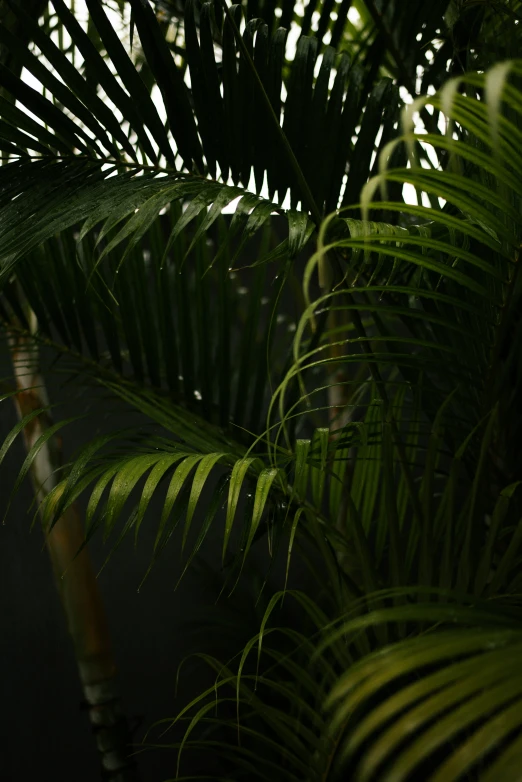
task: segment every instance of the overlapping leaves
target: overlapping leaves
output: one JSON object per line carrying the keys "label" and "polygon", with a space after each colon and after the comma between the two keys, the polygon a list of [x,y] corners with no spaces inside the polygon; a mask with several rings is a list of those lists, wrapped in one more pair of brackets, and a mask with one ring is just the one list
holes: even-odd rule
{"label": "overlapping leaves", "polygon": [[[384,170],[378,183],[408,181],[446,201],[445,207],[404,207],[403,213],[427,219],[416,229],[349,220],[347,237],[327,243],[323,230],[318,252],[305,275],[305,296],[310,302],[295,336],[295,363],[279,391],[281,425],[270,455],[275,466],[287,447],[293,450],[292,498],[305,500],[291,527],[329,541],[321,550],[334,600],[346,601],[358,583],[373,612],[354,618],[362,604],[353,603],[353,615],[317,625],[321,641],[298,635],[291,637],[300,653],[273,649],[267,623],[282,595],[276,595],[265,615],[259,635],[246,646],[238,668],[222,667],[210,659],[218,674],[215,687],[195,700],[182,749],[212,747],[191,737],[199,723],[210,726],[208,696],[226,713],[227,689],[235,691],[241,746],[230,748],[238,773],[252,771],[257,756],[282,765],[289,780],[303,772],[299,763],[307,757],[307,780],[351,773],[363,780],[425,778],[456,779],[479,770],[482,779],[513,778],[520,761],[520,683],[516,661],[520,651],[520,614],[513,601],[497,599],[500,592],[518,592],[521,542],[520,481],[495,488],[511,472],[502,465],[493,479],[490,466],[498,464],[499,432],[506,423],[501,405],[511,394],[502,356],[517,346],[503,343],[518,287],[520,159],[512,143],[519,133],[520,95],[504,81],[506,69],[485,77],[469,77],[474,85],[486,88],[487,103],[457,94],[451,87],[432,100],[457,120],[467,141],[440,140],[453,155],[451,171]],[[287,427],[300,403],[288,404],[290,383],[298,377],[301,402],[310,402],[307,413],[320,411],[319,399],[329,387],[313,385],[313,370],[327,373],[350,364],[367,366],[361,377],[342,381],[364,388],[351,407],[365,410],[363,420],[342,421],[342,409],[334,435],[325,427],[292,446]],[[254,648],[275,662],[265,671],[258,658],[256,674],[243,674],[246,659]],[[326,293],[317,301],[309,294],[311,274],[321,263]],[[332,327],[327,324],[313,343],[322,307],[346,315]],[[401,585],[408,581],[440,589],[418,587],[368,594],[383,584]],[[323,715],[312,726],[304,715],[317,712],[317,698],[332,716],[326,726]],[[300,745],[301,735],[286,736],[287,718],[307,732],[307,748]],[[278,742],[267,750],[265,731],[278,733]],[[335,286],[335,259],[347,277]],[[425,393],[419,377],[441,384]],[[397,202],[383,200],[378,207],[399,211]],[[318,620],[318,602],[302,598]],[[367,210],[375,184],[371,182],[362,204]],[[368,350],[351,353],[352,344],[368,343]],[[266,778],[270,771],[261,764],[256,767],[259,778]],[[272,690],[284,698],[271,707]],[[335,550],[343,576],[330,557]],[[318,676],[308,658],[325,671]],[[334,679],[328,698],[323,686]],[[334,259],[339,248],[349,256]]]}
{"label": "overlapping leaves", "polygon": [[[406,134],[412,165],[429,144],[445,163],[445,170],[387,167],[363,192],[363,218],[367,218],[378,188],[388,224],[337,220],[341,235],[321,230],[318,252],[305,271],[305,309],[296,333],[294,362],[273,399],[279,415],[267,455],[262,439],[250,449],[208,421],[230,422],[226,368],[216,391],[209,371],[204,274],[211,265],[201,260],[195,290],[200,328],[195,363],[181,335],[174,338],[168,286],[159,285],[147,299],[142,245],[160,211],[177,200],[187,208],[173,219],[166,251],[155,253],[156,272],[172,269],[166,256],[192,218],[202,215],[195,231],[202,238],[229,199],[242,197],[236,222],[252,232],[277,207],[235,187],[253,177],[258,192],[266,176],[270,192],[310,207],[304,181],[318,210],[336,207],[347,162],[351,171],[344,199],[354,199],[367,177],[380,125],[382,161],[401,148],[388,144],[396,118],[396,89],[385,81],[374,87],[355,147],[350,138],[360,119],[361,73],[327,49],[315,79],[317,44],[303,36],[290,74],[282,126],[294,157],[285,157],[280,126],[283,34],[249,22],[240,42],[230,16],[224,23],[222,62],[215,58],[212,7],[204,5],[197,20],[189,3],[185,10],[192,101],[147,3],[132,2],[136,30],[164,101],[169,128],[157,119],[132,61],[118,44],[98,3],[90,2],[92,15],[118,78],[97,55],[61,0],[53,4],[79,50],[91,59],[95,79],[128,125],[124,133],[95,93],[34,30],[34,41],[62,78],[60,82],[36,57],[20,55],[66,112],[3,70],[4,86],[44,121],[45,128],[6,102],[1,127],[3,151],[25,160],[1,167],[3,233],[0,246],[5,280],[16,267],[35,312],[40,298],[22,256],[54,233],[85,219],[78,255],[89,229],[103,223],[98,239],[100,254],[84,256],[96,297],[116,293],[123,314],[118,326],[95,310],[116,372],[128,358],[137,379],[160,387],[166,375],[169,398],[123,381],[99,361],[98,333],[88,327],[94,299],[82,298],[75,271],[63,264],[78,290],[82,319],[67,302],[67,284],[47,258],[53,290],[37,313],[49,337],[58,328],[65,344],[87,347],[105,386],[164,429],[162,435],[95,439],[81,451],[45,504],[46,521],[52,522],[83,491],[89,488],[88,534],[102,524],[110,535],[132,499],[136,502],[118,538],[141,525],[153,496],[165,486],[153,554],[157,556],[179,524],[183,524],[181,548],[195,555],[224,503],[223,558],[227,556],[245,497],[236,572],[257,537],[273,521],[288,534],[287,564],[296,540],[311,540],[324,565],[318,581],[330,592],[336,619],[352,598],[384,586],[418,582],[473,595],[472,600],[518,589],[521,541],[517,476],[511,465],[510,414],[515,418],[517,390],[511,377],[516,349],[506,336],[516,329],[515,307],[520,300],[520,94],[503,65],[488,75],[467,77],[464,91],[452,83],[429,102],[450,119],[447,136]],[[277,766],[285,778],[325,778],[333,763],[356,762],[362,779],[374,779],[393,754],[392,779],[418,771],[444,741],[461,742],[433,778],[456,779],[496,743],[515,737],[486,773],[507,773],[520,759],[520,715],[516,660],[520,645],[518,613],[495,617],[460,596],[460,606],[409,603],[405,591],[374,598],[383,611],[329,629],[316,656],[325,666],[311,679],[306,665],[311,651],[304,635],[292,637],[306,653],[298,666],[278,652],[273,657],[284,673],[263,683],[285,703],[273,711],[254,691],[257,679],[226,669],[224,680],[256,726],[239,728],[260,743],[242,753],[242,770],[265,779]],[[235,401],[237,420],[245,422],[242,379],[251,377],[251,339],[244,340]],[[371,626],[375,629],[359,639],[356,657],[383,643],[386,649],[352,667],[334,684],[336,677],[354,661],[346,638]],[[405,205],[391,193],[407,182],[431,197],[432,207]],[[389,640],[438,622],[466,625],[387,647]],[[323,421],[312,436],[294,439],[290,423],[305,412]],[[308,222],[289,211],[291,254],[309,238]],[[127,253],[127,276],[113,285],[97,276],[120,269],[109,260],[116,247]],[[202,493],[217,479],[195,542],[190,542]],[[197,699],[187,738],[211,707]],[[226,301],[218,312],[219,348],[226,346]],[[333,722],[317,713],[332,685]],[[328,623],[313,600],[306,602],[319,630]],[[406,751],[400,746],[410,719],[416,732]],[[311,278],[318,265],[323,295],[311,292]],[[145,326],[157,310],[159,339]],[[270,610],[259,635],[246,648],[261,647]],[[319,152],[309,147],[316,135],[329,141]],[[359,711],[372,697],[383,698],[368,714]],[[404,685],[402,677],[420,673],[420,681]],[[374,752],[357,757],[369,740]],[[410,31],[406,17],[396,39]],[[388,22],[396,3],[378,18]],[[455,143],[450,122],[457,123],[459,142]],[[310,118],[311,133],[303,132],[303,118]],[[37,152],[38,162],[28,162],[27,151]],[[194,395],[205,415],[194,414]],[[327,428],[323,413],[334,409]],[[398,689],[384,698],[383,687]],[[331,388],[341,388],[332,403]]]}
{"label": "overlapping leaves", "polygon": [[[516,662],[520,651],[520,613],[517,605],[470,603],[461,597],[456,604],[434,606],[432,602],[396,609],[384,609],[361,619],[349,620],[332,635],[357,633],[361,629],[387,622],[437,623],[439,629],[384,648],[353,665],[336,683],[325,705],[335,713],[330,727],[333,735],[344,734],[337,758],[338,767],[351,763],[358,778],[365,781],[380,779],[404,780],[421,775],[435,782],[461,779],[463,775],[479,775],[482,780],[515,779],[521,755],[520,730],[520,701],[522,684]],[[368,710],[367,703],[376,697],[378,705]]]}
{"label": "overlapping leaves", "polygon": [[[450,136],[410,135],[404,138],[411,151],[413,166],[406,169],[386,168],[363,189],[362,200],[366,215],[375,208],[372,199],[381,187],[378,209],[419,221],[419,226],[410,228],[345,219],[344,235],[341,221],[325,223],[319,241],[319,250],[310,261],[303,281],[306,307],[297,330],[294,349],[295,363],[278,392],[277,406],[283,424],[292,398],[289,389],[299,379],[302,401],[313,402],[314,389],[303,391],[306,373],[323,369],[333,377],[337,367],[366,365],[385,406],[391,404],[383,398],[385,381],[398,371],[407,383],[418,385],[421,372],[426,389],[424,412],[431,420],[450,393],[452,425],[459,426],[463,440],[504,393],[509,395],[508,356],[517,347],[505,339],[515,318],[521,285],[518,272],[520,181],[518,174],[522,163],[515,140],[520,136],[520,94],[504,82],[508,69],[500,65],[486,77],[472,76],[468,82],[476,88],[485,87],[489,104],[459,94],[453,82],[428,102],[447,112],[467,136],[456,143]],[[434,199],[430,207],[387,200],[386,187],[399,182],[411,184]],[[420,143],[451,154],[451,167],[446,172],[415,166],[416,145]],[[330,317],[335,329],[326,328],[314,338],[319,312],[327,310],[343,318]],[[314,300],[312,284],[315,270],[326,292]],[[333,225],[343,238],[328,232]],[[441,208],[436,199],[443,198],[446,204]],[[499,117],[498,112],[503,100],[505,109]],[[519,65],[511,66],[518,75]],[[335,353],[327,348],[335,344]]]}
{"label": "overlapping leaves", "polygon": [[[357,554],[365,598],[373,610],[367,616],[337,620],[321,628],[324,635],[312,660],[339,660],[334,643],[347,649],[364,634],[371,646],[384,647],[354,663],[350,658],[323,705],[334,712],[327,733],[331,749],[317,777],[353,774],[361,780],[426,778],[451,781],[480,772],[480,779],[515,778],[522,754],[520,739],[520,614],[516,597],[499,599],[499,593],[518,593],[521,542],[520,481],[495,489],[512,470],[498,444],[508,438],[504,402],[512,398],[511,378],[502,359],[518,346],[504,341],[520,286],[518,274],[520,157],[513,143],[519,137],[520,93],[504,81],[509,67],[501,66],[485,77],[470,76],[469,83],[486,91],[486,102],[458,94],[452,85],[432,100],[458,121],[467,141],[439,140],[453,155],[450,171],[384,170],[377,184],[405,180],[446,201],[445,207],[405,206],[386,200],[378,206],[427,219],[418,229],[400,230],[393,226],[348,221],[349,237],[327,243],[323,230],[318,252],[305,276],[305,296],[310,302],[296,335],[295,363],[280,390],[280,428],[273,453],[275,459],[296,409],[288,404],[290,382],[298,377],[302,403],[325,394],[313,381],[312,369],[328,373],[344,365],[366,365],[365,420],[338,424],[335,436],[346,449],[339,489],[329,497],[344,500],[345,532]],[[315,476],[308,490],[320,506],[325,486],[324,466],[332,464],[328,429],[315,436]],[[439,584],[440,591],[417,587],[367,595],[380,584],[383,565],[388,585],[407,579],[411,554],[418,571],[412,577],[414,584]],[[295,447],[295,486],[302,492],[308,478],[311,441],[300,440]],[[313,345],[321,310],[329,305],[348,317],[322,330]],[[310,300],[310,278],[319,263],[326,291],[320,300]],[[347,251],[346,277],[333,288],[335,251]],[[312,669],[304,663],[293,671],[298,698],[306,698],[305,677]],[[242,687],[241,666],[215,685]],[[419,377],[442,384],[425,396]],[[369,210],[375,182],[363,194],[363,207]],[[262,624],[263,648],[270,645],[266,628],[269,610]],[[339,519],[340,504],[333,504],[330,522]],[[269,688],[278,677],[273,667],[266,676]],[[369,349],[352,354],[353,344],[367,343]],[[237,697],[244,724],[252,719]],[[366,431],[367,442],[351,435],[353,430]],[[275,731],[283,707],[269,721]],[[205,716],[202,706],[190,727]],[[312,401],[307,410],[318,411],[319,405]],[[316,773],[311,760],[309,779]],[[509,66],[518,76],[519,64]]]}
{"label": "overlapping leaves", "polygon": [[[183,174],[184,185],[171,195],[194,203],[191,215],[213,205],[210,215],[215,216],[228,202],[243,193],[247,212],[259,204],[259,199],[228,187],[229,177],[244,188],[254,179],[257,194],[266,180],[271,197],[277,192],[277,204],[263,203],[273,212],[290,191],[294,208],[300,202],[316,221],[322,209],[336,207],[346,166],[353,154],[361,173],[350,179],[356,189],[367,180],[366,159],[384,122],[383,145],[397,118],[397,95],[391,84],[378,84],[369,99],[363,137],[354,146],[352,140],[366,96],[361,93],[361,79],[344,54],[338,61],[333,47],[326,50],[316,79],[317,47],[314,39],[301,38],[286,86],[287,98],[282,102],[285,31],[279,28],[272,35],[259,20],[248,23],[241,37],[236,24],[241,21],[236,9],[223,20],[221,60],[215,52],[212,33],[215,27],[213,5],[202,5],[195,26],[195,7],[190,3],[185,7],[187,55],[191,86],[189,91],[149,5],[132,1],[133,21],[155,82],[167,123],[162,121],[157,105],[99,2],[88,2],[90,16],[106,52],[104,57],[62,0],[57,0],[53,8],[81,56],[89,63],[89,80],[83,77],[45,31],[15,2],[13,9],[30,33],[36,48],[33,53],[4,26],[0,32],[1,40],[45,90],[45,96],[3,65],[0,137],[4,155],[21,160],[2,166],[2,262],[6,264],[58,231],[63,230],[90,215],[114,223],[128,216],[120,199],[112,206],[115,189],[140,207],[128,233],[143,231],[164,199],[158,194]],[[14,233],[20,237],[25,217],[33,214],[35,197],[37,207],[47,204],[48,231],[40,224],[16,243]],[[290,209],[291,252],[296,253],[309,237],[310,229],[301,219],[299,233],[295,228],[298,219]],[[314,141],[319,137],[326,138],[319,148]],[[28,111],[40,118],[44,125],[32,119]]]}

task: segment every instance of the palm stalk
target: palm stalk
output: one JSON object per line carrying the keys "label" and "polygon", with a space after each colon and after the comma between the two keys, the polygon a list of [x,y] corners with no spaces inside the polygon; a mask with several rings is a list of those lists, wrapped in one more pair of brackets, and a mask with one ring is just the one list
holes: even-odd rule
{"label": "palm stalk", "polygon": [[[130,733],[127,721],[121,710],[114,659],[106,613],[85,539],[79,508],[76,503],[70,505],[50,529],[40,513],[47,550],[50,557],[56,586],[61,600],[73,646],[84,697],[100,757],[103,777],[114,782],[130,782],[137,779],[135,763],[129,756]],[[38,443],[39,447],[31,465],[30,472],[37,503],[40,507],[48,494],[57,484],[62,461],[61,438],[55,433],[47,435],[53,423],[48,411],[49,404],[45,385],[39,369],[38,349],[31,337],[12,333],[9,342],[17,393],[13,398],[20,420],[28,419],[23,429],[23,437],[28,455]],[[34,313],[30,312],[32,331],[36,325]]]}
{"label": "palm stalk", "polygon": [[[56,585],[62,604],[72,641],[85,701],[100,757],[103,776],[115,782],[130,782],[136,779],[135,763],[129,758],[129,730],[126,718],[122,713],[116,679],[116,671],[106,614],[88,549],[84,544],[84,535],[79,507],[75,504],[68,507],[51,529],[47,529],[40,514],[47,548],[50,558]],[[8,340],[16,385],[15,407],[21,420],[41,409],[23,428],[23,436],[28,455],[41,437],[43,442],[31,464],[30,474],[38,507],[56,485],[62,460],[61,438],[57,434],[45,435],[54,424],[48,411],[49,406],[45,384],[39,370],[38,348],[29,335],[12,331]],[[5,3],[0,3],[0,18],[3,28],[18,35],[25,47],[31,41],[31,33]],[[7,46],[0,47],[0,62],[18,75],[22,65]],[[48,0],[31,0],[26,10],[37,20],[47,10]],[[29,321],[34,332],[37,324],[35,315],[24,301]],[[11,97],[2,89],[2,96],[10,101]]]}

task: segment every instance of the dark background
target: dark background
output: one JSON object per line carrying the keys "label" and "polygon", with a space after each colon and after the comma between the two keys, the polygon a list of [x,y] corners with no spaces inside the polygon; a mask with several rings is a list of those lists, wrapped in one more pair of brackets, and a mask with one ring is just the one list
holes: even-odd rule
{"label": "dark background", "polygon": [[[144,519],[136,549],[132,533],[114,553],[98,578],[109,622],[123,708],[131,724],[140,722],[133,736],[137,744],[156,720],[175,716],[188,701],[214,682],[215,675],[207,666],[192,659],[181,668],[176,698],[176,677],[179,664],[194,652],[205,651],[226,662],[258,631],[271,586],[263,592],[264,600],[257,601],[263,579],[269,570],[266,539],[256,544],[244,577],[231,599],[216,600],[222,584],[220,577],[222,534],[219,517],[200,553],[176,590],[182,570],[179,553],[182,530],[178,529],[142,587],[137,591],[150,563],[161,507],[161,492],[151,502]],[[81,709],[82,695],[72,648],[38,518],[31,529],[35,512],[31,482],[26,478],[18,494],[13,499],[4,526],[0,525],[0,609],[3,623],[0,635],[0,737],[0,782],[36,779],[57,782],[95,782],[100,779],[98,756],[87,713]],[[76,450],[95,435],[140,423],[138,414],[123,413],[121,402],[108,401],[96,385],[86,388],[81,378],[76,382],[51,352],[41,351],[41,365],[55,421],[90,412],[90,416],[61,430],[64,460],[70,460]],[[176,777],[177,750],[142,751],[137,758],[142,782],[162,782]],[[0,467],[0,522],[26,453],[22,438],[19,434]],[[0,401],[0,444],[18,420],[12,400]],[[100,533],[90,542],[90,551],[97,570],[103,564],[118,534],[104,544]],[[284,583],[287,550],[282,551],[270,577],[271,585]],[[288,587],[306,584],[301,566],[293,560]],[[0,345],[0,377],[11,375],[8,351]],[[293,296],[285,290],[282,307],[292,321],[295,316]],[[210,492],[205,489],[192,526],[196,533]],[[199,770],[196,760],[186,755],[181,771],[194,773]],[[238,285],[250,285],[251,269],[240,271]],[[275,218],[273,227],[284,237],[285,220]],[[285,343],[291,344],[293,334],[287,331],[286,321],[282,326]],[[260,240],[257,236],[249,246],[253,258]],[[124,523],[131,501],[122,512],[119,527]],[[170,735],[179,741],[183,733],[181,727]],[[89,496],[88,490],[79,503],[84,510]],[[267,281],[268,295],[274,273],[270,270]]]}
{"label": "dark background", "polygon": [[[0,604],[3,630],[0,636],[1,696],[1,729],[0,780],[52,780],[56,782],[90,782],[99,779],[99,764],[87,714],[80,709],[82,695],[72,649],[38,519],[30,530],[35,508],[29,511],[33,499],[30,481],[26,480],[11,506],[4,526],[0,526]],[[173,716],[209,675],[200,667],[196,674],[185,667],[180,678],[179,697],[175,699],[176,673],[180,661],[202,643],[192,632],[199,611],[213,606],[216,595],[197,572],[189,570],[176,591],[175,586],[180,573],[179,558],[174,539],[138,593],[138,588],[149,563],[155,531],[155,510],[152,506],[144,521],[138,547],[134,549],[131,535],[114,554],[99,578],[111,630],[124,710],[131,721],[141,717],[142,723],[134,735],[137,741],[156,719]],[[177,752],[162,750],[139,756],[142,781],[153,782],[175,776]],[[0,502],[2,515],[25,453],[21,436],[14,443],[0,469]],[[92,435],[92,421],[75,424],[63,432],[65,457]],[[0,442],[18,421],[13,403],[9,399],[0,403]],[[98,566],[102,564],[109,549],[97,535],[91,543],[91,555]],[[51,399],[64,397],[64,389],[55,386],[49,387]],[[127,422],[110,416],[110,429]],[[57,419],[70,413],[71,409],[60,408]],[[76,406],[74,396],[66,407]]]}
{"label": "dark background", "polygon": [[[215,672],[192,656],[200,650],[216,656],[222,663],[231,660],[258,631],[270,595],[284,584],[287,550],[285,539],[270,568],[266,537],[255,544],[243,577],[231,598],[227,593],[216,603],[223,581],[221,562],[223,513],[217,518],[199,554],[176,589],[182,570],[180,557],[181,527],[175,533],[143,585],[139,586],[149,566],[162,505],[162,493],[152,500],[141,526],[137,548],[131,533],[113,554],[98,579],[109,621],[123,709],[130,722],[137,725],[133,738],[138,744],[155,721],[175,716],[190,700],[215,682]],[[99,760],[87,713],[81,709],[82,695],[72,646],[56,588],[38,517],[31,528],[35,513],[31,483],[27,478],[10,506],[4,525],[0,525],[0,608],[2,620],[0,639],[0,715],[0,781],[51,780],[58,782],[95,782],[100,779]],[[52,356],[41,356],[50,403],[58,402],[53,417],[59,421],[91,409],[92,415],[62,429],[64,460],[70,460],[76,450],[98,433],[140,423],[136,415],[121,411],[121,404],[103,398],[97,389],[85,388],[46,371]],[[161,782],[176,778],[177,749],[142,750],[137,758],[141,782]],[[16,438],[0,468],[0,515],[1,520],[26,452],[21,435]],[[18,420],[12,400],[0,401],[0,445]],[[105,545],[99,533],[89,543],[91,555],[98,571],[117,538],[117,531]],[[213,760],[183,754],[181,773],[201,773],[212,768]],[[304,586],[308,580],[301,565],[293,559],[288,582],[289,589]],[[204,491],[192,525],[195,540],[213,484]],[[285,601],[285,606],[273,612],[283,624],[294,623],[296,607]],[[179,741],[184,733],[181,724],[162,740]],[[132,496],[119,521],[120,530],[132,505]],[[79,502],[84,511],[89,497],[88,489]],[[1,369],[8,368],[8,357],[0,355]],[[176,693],[177,672],[181,661],[182,665]],[[151,733],[151,740],[159,736],[159,729]],[[268,585],[261,589],[268,573]]]}

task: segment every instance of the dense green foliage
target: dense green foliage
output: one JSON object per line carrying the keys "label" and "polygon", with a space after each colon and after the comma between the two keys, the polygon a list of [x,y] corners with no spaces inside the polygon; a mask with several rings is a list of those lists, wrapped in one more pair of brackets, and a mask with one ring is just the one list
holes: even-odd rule
{"label": "dense green foliage", "polygon": [[[216,659],[202,647],[202,659],[216,671],[216,683],[165,724],[187,724],[179,754],[209,750],[215,780],[516,780],[522,763],[521,586],[522,529],[521,282],[518,263],[522,229],[522,64],[517,59],[520,3],[396,0],[282,2],[208,3],[86,0],[89,18],[54,0],[38,24],[18,1],[11,4],[18,26],[0,26],[0,44],[13,54],[9,65],[0,65],[0,152],[0,314],[5,330],[54,348],[79,383],[96,384],[142,417],[134,430],[100,433],[82,447],[44,503],[49,526],[82,494],[88,493],[86,538],[102,528],[115,545],[147,523],[157,529],[152,559],[167,562],[181,546],[185,569],[194,563],[209,533],[221,536],[223,595],[253,583],[251,557],[267,543],[271,562],[259,591],[261,624],[242,650],[230,643],[230,658]],[[301,591],[292,584],[295,563],[310,573]],[[15,492],[45,439],[27,455]],[[159,519],[148,507],[160,496]],[[0,450],[2,459],[23,422]],[[232,217],[221,211],[234,201]]]}

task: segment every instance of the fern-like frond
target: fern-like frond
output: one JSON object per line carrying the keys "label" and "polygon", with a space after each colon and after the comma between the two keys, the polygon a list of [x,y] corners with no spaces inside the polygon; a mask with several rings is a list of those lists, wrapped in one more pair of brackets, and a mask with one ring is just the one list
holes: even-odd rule
{"label": "fern-like frond", "polygon": [[377,780],[385,772],[387,778],[404,781],[412,776],[428,776],[433,780],[458,780],[465,774],[480,774],[481,779],[513,778],[513,769],[522,756],[519,735],[521,686],[516,661],[520,651],[520,615],[517,607],[502,603],[466,605],[464,600],[438,608],[431,603],[371,613],[367,618],[350,620],[338,630],[348,636],[362,627],[383,622],[420,622],[423,626],[436,625],[438,629],[384,648],[353,665],[336,683],[326,703],[333,712],[331,727],[333,735],[343,732],[345,736],[336,760],[339,769],[349,765],[360,780]]}

